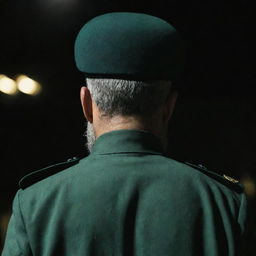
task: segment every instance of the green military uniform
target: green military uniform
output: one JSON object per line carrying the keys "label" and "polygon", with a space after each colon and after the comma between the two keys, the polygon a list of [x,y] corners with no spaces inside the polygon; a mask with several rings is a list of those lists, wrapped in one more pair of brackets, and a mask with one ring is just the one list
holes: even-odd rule
{"label": "green military uniform", "polygon": [[[203,169],[199,170],[166,157],[162,152],[159,140],[153,135],[145,131],[133,130],[120,130],[104,134],[97,139],[91,154],[79,162],[75,160],[63,164],[59,164],[27,176],[20,182],[21,188],[14,199],[13,213],[9,226],[3,256],[32,255],[48,256],[53,255],[68,256],[72,255],[115,256],[133,255],[140,256],[185,256],[200,255],[215,256],[219,255],[232,256],[239,254],[245,220],[245,207],[246,201],[241,184],[230,181],[221,176]],[[60,171],[67,164],[67,169]]]}
{"label": "green military uniform", "polygon": [[[29,175],[20,182],[21,187],[14,200],[13,211],[2,256],[60,256],[182,256],[203,255],[212,256],[232,256],[239,255],[241,249],[240,244],[244,230],[245,223],[246,201],[242,186],[229,178],[220,176],[209,171],[177,162],[164,156],[159,139],[146,131],[132,130],[120,130],[104,134],[97,139],[92,151],[88,157],[80,161],[76,159],[50,167]],[[81,29],[75,44],[75,58],[77,67],[89,77],[111,78],[137,80],[168,80],[173,82],[182,69],[182,41],[173,27],[164,20],[149,15],[134,13],[111,13],[94,18]]]}

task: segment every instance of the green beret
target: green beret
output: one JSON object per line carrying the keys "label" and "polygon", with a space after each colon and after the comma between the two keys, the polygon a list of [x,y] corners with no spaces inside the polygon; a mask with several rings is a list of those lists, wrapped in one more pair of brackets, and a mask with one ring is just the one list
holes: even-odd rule
{"label": "green beret", "polygon": [[111,78],[133,80],[175,80],[183,68],[183,45],[182,40],[174,27],[165,21],[157,17],[140,13],[118,12],[101,15],[94,18],[84,25],[77,36],[75,43],[75,59],[78,69],[84,73],[90,78]]}

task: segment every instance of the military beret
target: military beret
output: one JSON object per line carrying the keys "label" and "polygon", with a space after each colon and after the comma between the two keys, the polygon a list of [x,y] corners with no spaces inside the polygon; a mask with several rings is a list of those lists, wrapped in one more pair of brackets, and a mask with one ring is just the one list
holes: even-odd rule
{"label": "military beret", "polygon": [[167,22],[157,17],[141,13],[121,12],[115,12],[98,16],[86,23],[79,32],[75,42],[75,59],[78,69],[91,78],[111,78],[133,80],[175,80],[179,75],[183,68],[183,41],[174,27]]}

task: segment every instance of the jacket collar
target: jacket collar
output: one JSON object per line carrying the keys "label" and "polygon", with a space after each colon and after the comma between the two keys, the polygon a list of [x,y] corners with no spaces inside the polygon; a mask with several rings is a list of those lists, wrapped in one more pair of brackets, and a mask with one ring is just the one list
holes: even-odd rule
{"label": "jacket collar", "polygon": [[115,131],[112,131],[104,134],[97,138],[90,154],[106,154],[127,153],[133,153],[156,154],[163,154],[163,149],[159,138],[152,134],[146,131],[142,130],[119,130]]}

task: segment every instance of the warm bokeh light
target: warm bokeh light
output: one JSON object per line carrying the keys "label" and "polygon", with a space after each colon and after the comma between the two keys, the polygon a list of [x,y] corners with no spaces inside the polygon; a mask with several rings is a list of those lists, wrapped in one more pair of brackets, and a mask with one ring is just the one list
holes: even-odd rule
{"label": "warm bokeh light", "polygon": [[15,81],[11,79],[4,75],[1,75],[0,73],[0,91],[4,93],[9,95],[13,95],[17,93],[18,92],[17,87],[17,85]]}
{"label": "warm bokeh light", "polygon": [[26,94],[32,95],[36,95],[41,91],[41,87],[39,83],[28,77],[24,75],[20,75],[17,79],[16,81],[17,83],[18,89],[22,92]]}
{"label": "warm bokeh light", "polygon": [[245,194],[246,192],[247,196],[251,197],[255,197],[256,195],[256,187],[255,182],[251,177],[247,176],[243,177],[245,178],[241,178],[243,179],[241,180],[244,185],[245,189]]}
{"label": "warm bokeh light", "polygon": [[1,211],[0,220],[0,242],[3,241],[4,241],[6,233],[7,228],[9,221],[11,213],[10,212],[6,212],[2,213]]}

